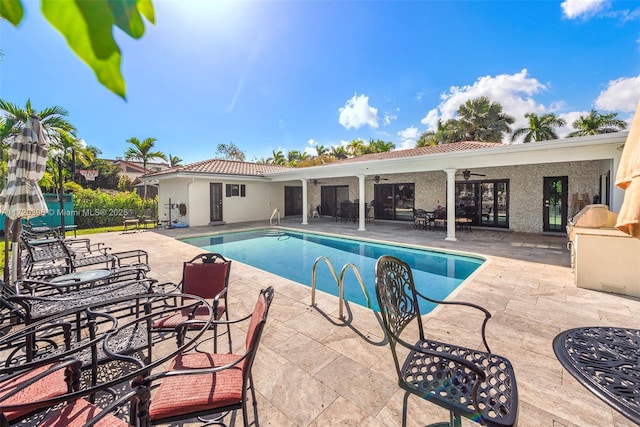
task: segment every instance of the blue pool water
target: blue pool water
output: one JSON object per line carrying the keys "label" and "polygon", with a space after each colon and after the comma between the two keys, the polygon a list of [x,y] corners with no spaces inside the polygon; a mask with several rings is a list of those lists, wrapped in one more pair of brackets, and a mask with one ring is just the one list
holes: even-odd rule
{"label": "blue pool water", "polygon": [[[483,263],[482,259],[452,254],[403,247],[294,231],[281,231],[275,234],[269,229],[247,231],[183,239],[184,242],[212,252],[217,252],[227,257],[311,287],[313,264],[318,257],[323,256],[329,258],[338,276],[344,265],[352,263],[357,267],[370,296],[372,309],[379,311],[375,293],[374,271],[375,263],[381,255],[393,255],[408,263],[412,269],[417,290],[432,298],[443,300],[465,279]],[[367,303],[353,271],[347,271],[344,281],[344,294],[346,300],[366,307]],[[338,288],[325,262],[320,262],[316,271],[316,288],[334,295],[338,295]],[[421,308],[423,314],[431,311],[434,305],[424,302]]]}

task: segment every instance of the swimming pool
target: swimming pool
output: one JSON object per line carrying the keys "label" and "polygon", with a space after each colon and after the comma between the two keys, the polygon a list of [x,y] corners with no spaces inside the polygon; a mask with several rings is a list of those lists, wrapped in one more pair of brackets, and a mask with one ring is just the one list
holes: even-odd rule
{"label": "swimming pool", "polygon": [[[288,230],[259,229],[250,231],[221,234],[181,239],[181,241],[244,263],[311,287],[313,264],[318,257],[325,256],[330,260],[338,276],[344,265],[352,263],[357,267],[371,298],[372,309],[379,311],[375,293],[374,269],[376,260],[383,255],[393,255],[408,263],[412,269],[415,283],[418,290],[431,298],[443,300],[483,263],[483,259],[474,257],[398,246],[345,238]],[[344,296],[346,300],[367,307],[366,299],[353,272],[347,272],[344,279]],[[321,262],[316,269],[316,288],[337,296],[338,288],[334,279],[325,263]],[[421,307],[423,314],[431,311],[435,305],[423,301]]]}

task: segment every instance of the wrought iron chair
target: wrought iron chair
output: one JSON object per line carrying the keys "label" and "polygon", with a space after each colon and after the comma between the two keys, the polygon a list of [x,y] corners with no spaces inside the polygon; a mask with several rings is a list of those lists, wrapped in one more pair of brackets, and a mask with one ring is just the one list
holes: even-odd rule
{"label": "wrought iron chair", "polygon": [[429,221],[429,219],[427,213],[424,209],[413,209],[414,230],[415,229],[427,229]]}
{"label": "wrought iron chair", "polygon": [[47,360],[30,364],[25,369],[25,366],[15,366],[0,368],[0,425],[14,424],[41,410],[45,406],[33,404],[34,401],[52,399],[56,397],[65,395],[79,388],[80,368],[80,362],[72,358],[61,358],[60,360],[54,361]]}
{"label": "wrought iron chair", "polygon": [[352,220],[353,208],[353,204],[351,201],[347,200],[341,203],[340,208],[340,214],[341,222],[348,222]]}
{"label": "wrought iron chair", "polygon": [[[247,390],[251,392],[255,422],[257,426],[257,405],[252,374],[252,367],[273,297],[274,291],[271,286],[261,291],[252,314],[237,320],[222,320],[217,323],[233,324],[248,321],[244,354],[223,354],[194,352],[178,354],[171,363],[168,371],[156,373],[144,378],[138,378],[132,382],[137,391],[137,396],[132,402],[132,415],[137,414],[139,420],[131,420],[132,424],[143,425],[165,423],[242,409],[245,427],[249,425],[247,410]],[[160,382],[149,404],[150,390],[155,387],[157,382]],[[221,424],[218,420],[210,422]]]}
{"label": "wrought iron chair", "polygon": [[[516,426],[518,417],[518,396],[515,376],[511,363],[505,358],[491,353],[485,337],[485,327],[491,313],[481,307],[471,303],[438,301],[428,298],[416,290],[410,265],[392,256],[381,256],[376,263],[376,292],[385,333],[389,342],[397,371],[399,386],[405,390],[402,425],[406,425],[408,397],[413,393],[450,411],[450,422],[435,425],[460,427],[462,417],[469,418],[482,425],[495,427],[502,426]],[[426,337],[421,316],[418,297],[433,303],[465,306],[480,310],[486,315],[481,328],[481,336],[486,352],[433,340]],[[405,330],[413,320],[417,321],[418,338],[414,345],[407,340]],[[404,361],[399,359],[408,352]]]}
{"label": "wrought iron chair", "polygon": [[[220,253],[202,253],[191,260],[183,263],[183,273],[181,282],[177,285],[182,293],[195,295],[211,302],[214,314],[214,320],[220,320],[223,315],[229,320],[227,305],[227,294],[231,265],[231,261],[224,258]],[[180,324],[188,320],[197,319],[204,314],[206,310],[203,306],[194,312],[184,310],[179,313],[156,320],[153,324],[154,329],[172,330]],[[214,322],[211,327],[214,334],[213,340],[214,352],[217,352],[217,329],[218,323]],[[232,350],[231,334],[229,324],[226,324],[227,334],[230,353]]]}
{"label": "wrought iron chair", "polygon": [[[10,361],[12,366],[0,368],[0,425],[4,426],[29,417],[27,425],[56,426],[84,426],[93,425],[101,427],[130,426],[124,419],[127,413],[124,409],[137,394],[137,390],[128,389],[125,385],[135,378],[142,378],[154,369],[170,361],[175,355],[192,348],[209,326],[213,313],[204,300],[191,297],[186,305],[178,307],[167,307],[165,300],[172,299],[175,295],[159,294],[147,294],[143,316],[130,316],[119,323],[110,315],[114,304],[125,303],[130,299],[126,296],[106,301],[101,301],[86,307],[86,317],[92,325],[87,338],[84,333],[74,343],[72,323],[74,312],[68,311],[61,317],[33,324],[23,331],[1,339],[0,344],[12,340],[18,343]],[[150,327],[153,317],[184,308],[193,308],[197,306],[208,307],[208,321],[199,323],[199,328],[189,328],[190,336],[185,336],[184,327],[178,328],[171,333],[165,332],[152,335]],[[39,339],[41,352],[38,359],[25,362],[25,358],[20,356],[21,338],[37,330],[42,332],[41,338],[46,338],[52,331],[52,327],[63,330],[63,335],[55,334],[47,340]],[[91,368],[91,381],[81,372],[82,366]],[[165,341],[174,339],[176,343],[172,351],[168,351]],[[98,366],[106,368],[101,370],[96,381]],[[91,347],[90,355],[86,350]],[[101,319],[106,319],[106,325]]]}

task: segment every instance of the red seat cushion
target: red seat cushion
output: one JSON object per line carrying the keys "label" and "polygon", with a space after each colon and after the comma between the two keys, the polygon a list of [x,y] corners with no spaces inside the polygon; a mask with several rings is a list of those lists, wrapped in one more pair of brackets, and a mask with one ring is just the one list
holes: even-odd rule
{"label": "red seat cushion", "polygon": [[[68,386],[65,380],[65,368],[58,369],[31,385],[11,396],[5,399],[4,396],[12,392],[22,384],[52,367],[55,364],[47,364],[24,373],[4,382],[0,383],[0,401],[6,405],[13,405],[39,401],[62,395],[68,393]],[[4,414],[8,421],[12,421],[38,408],[37,407],[26,407],[25,409],[16,411],[5,411]]]}
{"label": "red seat cushion", "polygon": [[[72,402],[60,409],[52,412],[46,416],[44,420],[38,425],[41,427],[82,427],[102,411],[99,407],[95,406],[83,399],[79,399]],[[94,425],[96,427],[130,427],[129,423],[111,414],[108,414]]]}
{"label": "red seat cushion", "polygon": [[[169,417],[190,414],[241,403],[243,387],[243,362],[234,367],[214,374],[201,374],[185,376],[176,376],[164,378],[150,404],[149,415],[151,420],[159,420]],[[184,370],[198,368],[207,368],[225,365],[237,360],[242,356],[230,354],[217,354],[191,353],[178,355],[171,363],[170,370]]]}
{"label": "red seat cushion", "polygon": [[[173,329],[179,324],[189,320],[189,316],[193,310],[192,308],[183,308],[180,313],[176,313],[159,319],[153,322],[152,328],[157,329]],[[209,317],[209,312],[207,307],[197,307],[196,310],[194,319],[206,321]],[[214,318],[219,319],[226,309],[222,302],[218,307],[217,313],[214,313]]]}

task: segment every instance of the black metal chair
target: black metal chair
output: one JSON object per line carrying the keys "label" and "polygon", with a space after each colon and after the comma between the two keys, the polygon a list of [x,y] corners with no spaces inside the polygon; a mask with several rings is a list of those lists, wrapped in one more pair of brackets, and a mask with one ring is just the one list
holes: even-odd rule
{"label": "black metal chair", "polygon": [[347,222],[352,220],[353,203],[351,201],[347,200],[347,201],[342,202],[340,206],[340,214],[341,222]]}
{"label": "black metal chair", "polygon": [[[511,363],[505,358],[491,353],[485,337],[485,327],[491,313],[481,307],[471,303],[438,301],[429,298],[416,291],[410,266],[399,259],[391,256],[381,256],[376,263],[376,293],[384,328],[394,359],[400,387],[405,390],[402,425],[406,425],[408,397],[412,394],[434,403],[450,411],[450,422],[433,425],[457,427],[461,426],[461,417],[469,418],[481,425],[496,427],[501,426],[516,426],[518,417],[518,396],[515,376]],[[428,339],[424,332],[418,297],[437,304],[450,304],[478,309],[486,315],[481,328],[482,339],[486,352]],[[406,340],[406,328],[413,320],[417,321],[418,337],[414,344]],[[409,354],[402,360],[404,354]]]}

